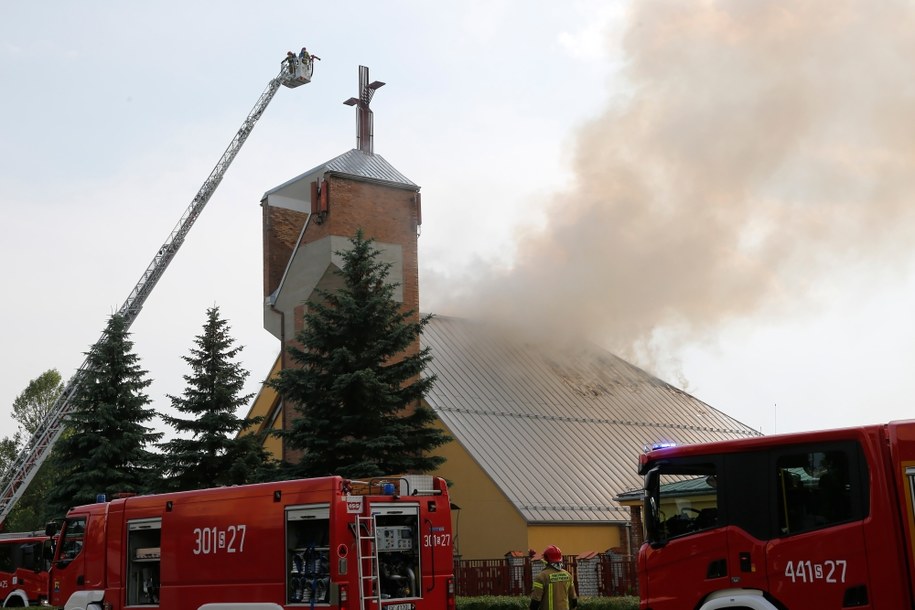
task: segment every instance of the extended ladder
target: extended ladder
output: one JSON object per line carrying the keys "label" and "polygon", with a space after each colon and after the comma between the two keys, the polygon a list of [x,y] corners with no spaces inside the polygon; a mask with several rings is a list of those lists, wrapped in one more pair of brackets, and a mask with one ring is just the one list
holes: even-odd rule
{"label": "extended ladder", "polygon": [[[291,89],[311,82],[313,63],[309,57],[306,62],[294,57],[292,62],[282,62],[279,74],[270,81],[238,131],[165,242],[157,251],[148,267],[117,313],[125,321],[125,331],[129,329],[149,295],[183,243],[186,236],[213,194],[237,154],[281,85]],[[74,408],[81,384],[88,376],[88,357],[66,384],[47,416],[9,467],[0,473],[0,526],[14,507],[64,431],[66,419]],[[89,350],[94,351],[105,339],[105,332]]]}
{"label": "extended ladder", "polygon": [[371,610],[373,602],[376,608],[380,608],[380,582],[375,515],[367,516],[357,515],[357,545],[356,545],[358,564],[360,610]]}

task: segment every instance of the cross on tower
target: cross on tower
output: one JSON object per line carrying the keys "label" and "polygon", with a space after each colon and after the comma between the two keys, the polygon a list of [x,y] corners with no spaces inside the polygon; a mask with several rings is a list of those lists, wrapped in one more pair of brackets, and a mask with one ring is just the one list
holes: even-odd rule
{"label": "cross on tower", "polygon": [[375,91],[386,83],[379,81],[369,82],[369,69],[365,66],[359,66],[359,98],[352,97],[343,102],[344,104],[357,107],[357,148],[367,154],[373,154],[373,114],[370,108],[370,103]]}

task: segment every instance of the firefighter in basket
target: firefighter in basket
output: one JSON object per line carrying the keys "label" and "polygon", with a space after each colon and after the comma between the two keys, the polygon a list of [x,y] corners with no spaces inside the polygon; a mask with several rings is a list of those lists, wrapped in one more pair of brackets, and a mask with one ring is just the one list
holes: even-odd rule
{"label": "firefighter in basket", "polygon": [[577,607],[577,596],[572,578],[569,572],[562,568],[562,553],[556,545],[550,545],[543,551],[543,558],[546,563],[544,568],[534,579],[530,605],[530,610],[569,610]]}

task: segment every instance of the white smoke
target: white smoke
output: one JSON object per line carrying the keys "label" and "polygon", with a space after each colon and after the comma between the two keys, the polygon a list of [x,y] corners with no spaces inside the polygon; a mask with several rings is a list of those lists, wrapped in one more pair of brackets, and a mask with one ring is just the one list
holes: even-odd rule
{"label": "white smoke", "polygon": [[452,291],[437,296],[436,312],[495,319],[589,337],[624,355],[643,354],[660,332],[670,341],[696,341],[724,322],[743,316],[810,305],[807,296],[810,280],[851,263],[892,265],[915,236],[915,63],[915,5],[899,1],[801,0],[794,2],[639,0],[633,3],[624,40],[627,87],[578,134],[574,165],[575,183],[551,198],[545,228],[520,231],[511,269],[474,268],[471,278],[451,279]]}

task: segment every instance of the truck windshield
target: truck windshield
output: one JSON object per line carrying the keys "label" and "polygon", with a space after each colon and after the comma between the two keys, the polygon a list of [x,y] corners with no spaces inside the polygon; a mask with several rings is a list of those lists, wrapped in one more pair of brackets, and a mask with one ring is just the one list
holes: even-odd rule
{"label": "truck windshield", "polygon": [[669,539],[688,535],[718,526],[718,502],[717,474],[715,466],[711,464],[664,464],[655,467],[645,477],[645,508],[649,542],[656,545],[665,543]]}

